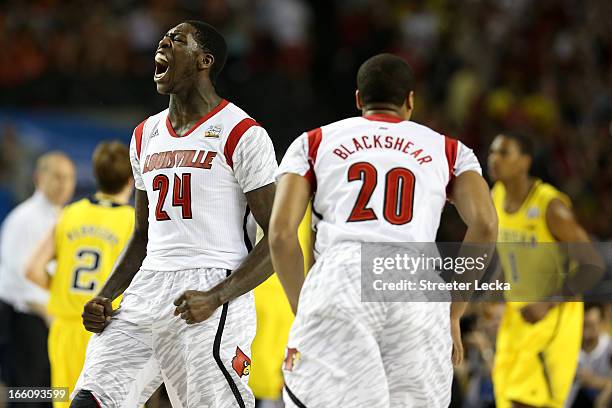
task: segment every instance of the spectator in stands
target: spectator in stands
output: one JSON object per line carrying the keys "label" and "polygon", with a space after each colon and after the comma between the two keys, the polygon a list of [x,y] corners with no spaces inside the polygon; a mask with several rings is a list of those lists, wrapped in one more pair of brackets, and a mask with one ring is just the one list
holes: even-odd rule
{"label": "spectator in stands", "polygon": [[586,304],[585,309],[583,341],[576,378],[566,406],[576,408],[591,407],[609,407],[612,402],[612,343],[608,334],[604,309],[601,304]]}
{"label": "spectator in stands", "polygon": [[[71,199],[74,193],[76,176],[73,162],[62,152],[49,152],[38,159],[34,177],[36,192],[11,212],[3,223],[0,238],[0,321],[3,327],[0,327],[0,373],[5,384],[10,387],[39,386],[50,386],[50,371],[47,350],[47,324],[45,320],[45,312],[48,293],[25,279],[25,264],[38,243],[55,223],[61,207]],[[32,407],[51,407],[50,403],[28,405]]]}

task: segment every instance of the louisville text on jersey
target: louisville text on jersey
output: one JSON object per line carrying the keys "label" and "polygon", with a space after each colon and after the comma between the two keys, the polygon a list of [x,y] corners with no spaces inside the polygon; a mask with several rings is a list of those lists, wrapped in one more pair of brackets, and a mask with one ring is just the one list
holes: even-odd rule
{"label": "louisville text on jersey", "polygon": [[174,150],[150,154],[146,158],[143,173],[146,173],[153,170],[181,167],[209,169],[212,167],[212,162],[218,152],[202,150]]}

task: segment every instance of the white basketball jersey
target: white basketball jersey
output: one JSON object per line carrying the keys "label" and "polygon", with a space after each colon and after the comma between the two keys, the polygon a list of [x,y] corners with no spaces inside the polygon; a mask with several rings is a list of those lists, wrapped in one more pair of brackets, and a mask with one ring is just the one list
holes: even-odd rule
{"label": "white basketball jersey", "polygon": [[200,268],[236,268],[251,248],[255,237],[256,225],[249,212],[245,193],[274,182],[274,173],[277,167],[273,145],[266,131],[237,106],[224,100],[181,137],[175,134],[168,116],[168,109],[146,119],[134,131],[130,148],[130,152],[136,188],[146,190],[149,204],[147,254],[141,268],[161,271]]}
{"label": "white basketball jersey", "polygon": [[378,242],[434,242],[445,202],[447,187],[454,177],[469,170],[481,173],[481,168],[472,150],[456,140],[444,136],[424,126],[389,115],[373,115],[350,118],[304,133],[291,144],[277,172],[277,177],[288,172],[305,176],[312,184],[314,193],[313,204],[313,228],[316,232],[315,253],[320,255],[328,246],[345,241]]}

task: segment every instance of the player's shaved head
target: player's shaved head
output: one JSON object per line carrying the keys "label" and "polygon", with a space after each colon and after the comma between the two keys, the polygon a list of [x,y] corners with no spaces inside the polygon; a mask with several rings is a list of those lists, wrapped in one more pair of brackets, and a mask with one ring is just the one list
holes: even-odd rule
{"label": "player's shaved head", "polygon": [[40,156],[36,162],[36,172],[43,172],[47,171],[51,168],[56,165],[60,162],[65,162],[69,163],[73,166],[71,159],[64,153],[60,151],[50,151]]}
{"label": "player's shaved head", "polygon": [[414,87],[413,73],[410,67],[404,60],[397,56],[385,53],[377,55],[369,59],[362,64],[358,71],[357,80],[357,85],[361,100],[364,106],[375,104],[391,104],[397,106],[403,105],[407,97]]}
{"label": "player's shaved head", "polygon": [[67,203],[73,196],[76,183],[76,172],[75,167],[71,159],[64,153],[60,151],[51,151],[40,156],[36,163],[35,182],[37,189],[42,192],[49,201],[56,205],[61,206]]}
{"label": "player's shaved head", "polygon": [[211,25],[201,21],[193,20],[184,21],[184,24],[189,24],[195,29],[195,33],[194,37],[200,47],[204,52],[213,55],[214,61],[209,73],[211,82],[214,84],[219,74],[222,70],[227,59],[227,45],[223,36]]}

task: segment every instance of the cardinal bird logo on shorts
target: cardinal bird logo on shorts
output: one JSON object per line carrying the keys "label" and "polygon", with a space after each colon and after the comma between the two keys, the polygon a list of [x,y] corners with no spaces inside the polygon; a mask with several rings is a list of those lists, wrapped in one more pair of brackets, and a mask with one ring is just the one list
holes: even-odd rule
{"label": "cardinal bird logo on shorts", "polygon": [[299,351],[295,348],[287,348],[286,359],[285,357],[283,368],[287,371],[293,371],[294,367],[295,369],[299,361],[301,356]]}
{"label": "cardinal bird logo on shorts", "polygon": [[236,349],[236,355],[232,359],[232,366],[234,370],[235,370],[239,377],[242,377],[250,374],[251,361],[249,357],[238,347]]}

